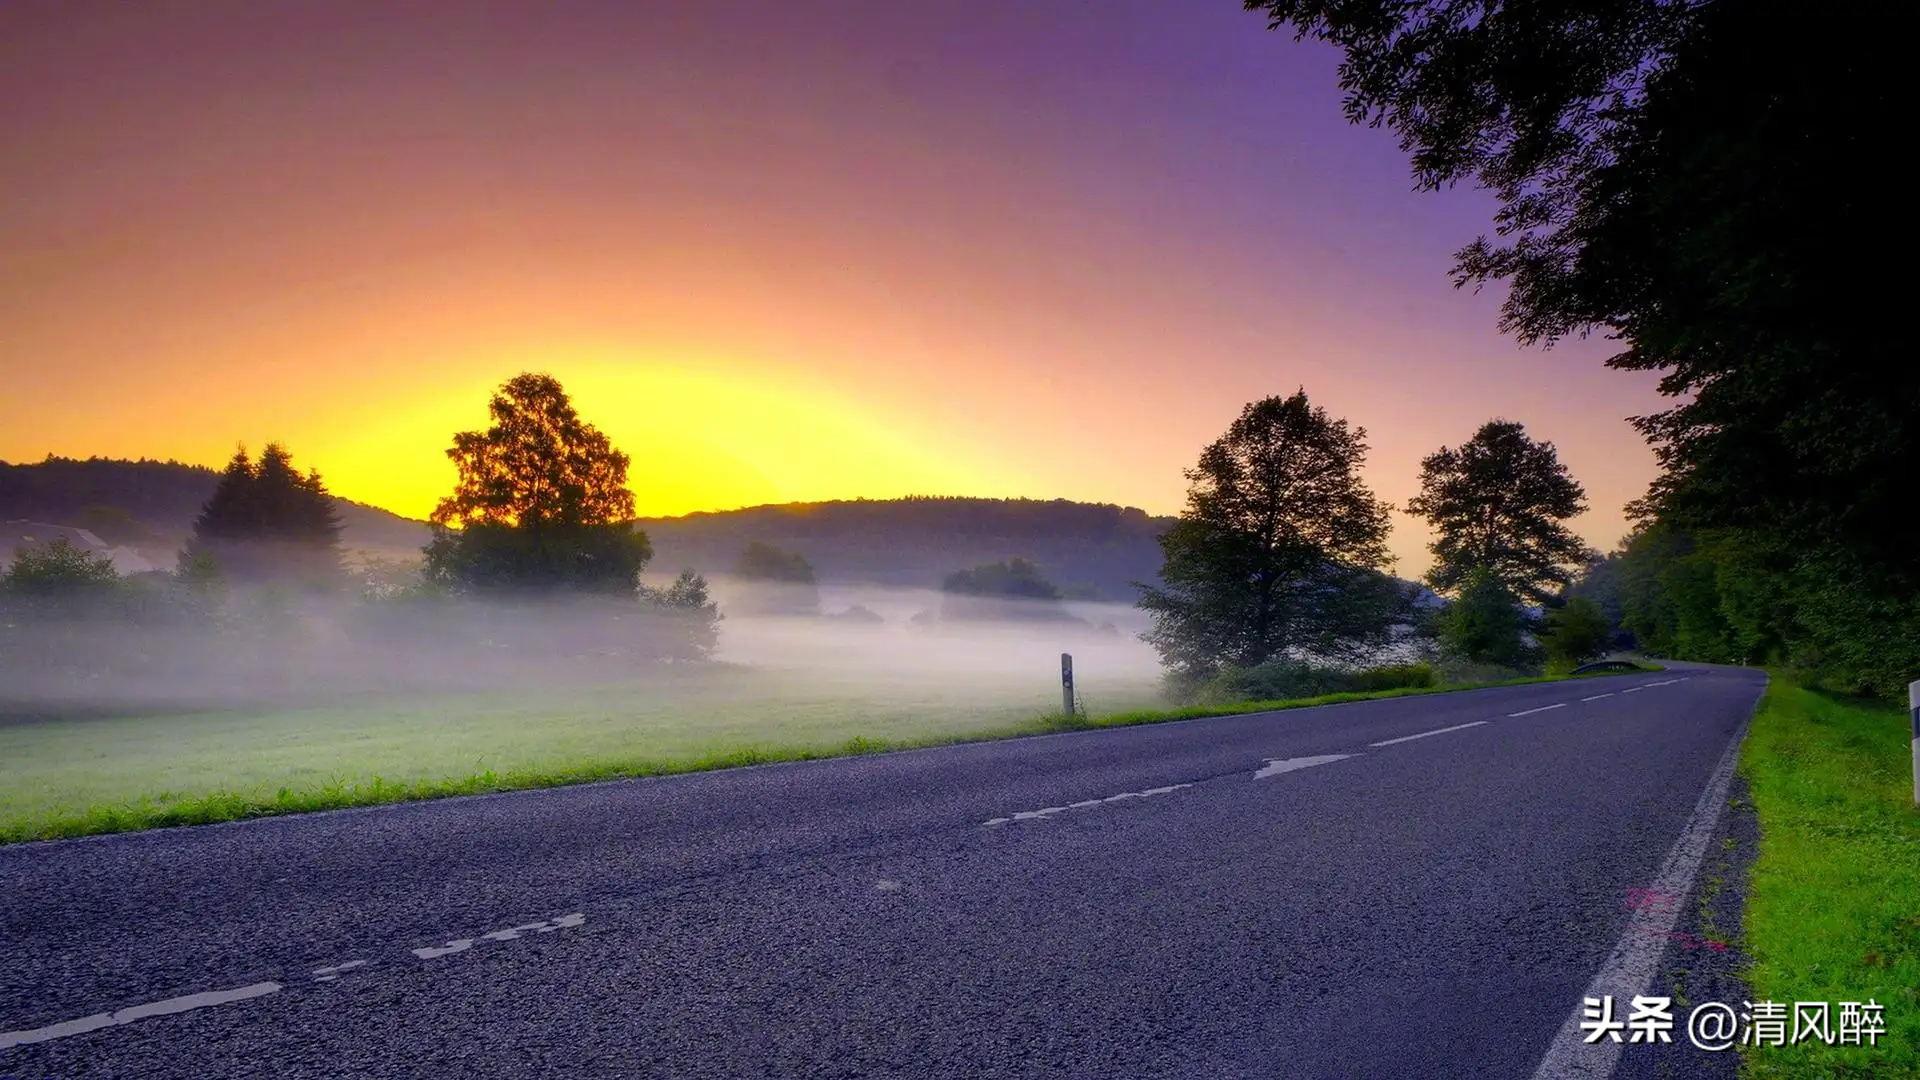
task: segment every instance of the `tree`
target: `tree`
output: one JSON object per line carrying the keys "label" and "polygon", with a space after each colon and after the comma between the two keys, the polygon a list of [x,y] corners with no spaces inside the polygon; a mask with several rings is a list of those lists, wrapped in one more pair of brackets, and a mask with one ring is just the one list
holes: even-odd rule
{"label": "tree", "polygon": [[1026,559],[1016,557],[1009,560],[984,564],[949,574],[942,580],[942,591],[952,594],[1054,601],[1061,598],[1060,590],[1042,574],[1037,565]]}
{"label": "tree", "polygon": [[613,448],[607,437],[578,416],[560,383],[548,375],[526,373],[507,381],[489,402],[492,423],[486,430],[457,433],[448,454],[459,474],[454,492],[438,504],[431,518],[436,533],[426,548],[428,578],[454,587],[497,590],[569,590],[635,595],[639,575],[653,554],[646,535],[632,526],[633,497],[626,485],[629,457]]}
{"label": "tree", "polygon": [[[1863,32],[1882,12],[1851,3],[1809,17],[1803,4],[1576,0],[1554,4],[1488,4],[1472,0],[1255,0],[1271,21],[1343,48],[1348,116],[1395,130],[1423,187],[1478,181],[1501,199],[1495,238],[1481,238],[1458,253],[1456,284],[1507,283],[1501,326],[1529,344],[1600,331],[1623,342],[1611,367],[1658,372],[1675,406],[1633,421],[1654,447],[1663,469],[1636,514],[1741,553],[1741,566],[1765,564],[1792,588],[1744,588],[1749,640],[1783,642],[1789,661],[1825,672],[1839,683],[1898,693],[1895,659],[1920,656],[1920,633],[1889,631],[1888,617],[1920,608],[1920,548],[1907,541],[1908,484],[1920,465],[1920,368],[1907,362],[1902,277],[1858,252],[1903,197],[1899,171],[1884,168],[1887,130],[1897,130],[1909,89],[1902,36]],[[1680,581],[1704,582],[1698,563]]]}
{"label": "tree", "polygon": [[1483,567],[1471,570],[1459,585],[1456,598],[1441,612],[1438,621],[1438,639],[1443,652],[1468,662],[1492,664],[1507,668],[1522,668],[1532,660],[1524,638],[1526,619],[1517,599],[1497,575]]}
{"label": "tree", "polygon": [[1458,448],[1443,447],[1422,462],[1422,492],[1409,502],[1408,509],[1432,522],[1436,535],[1430,547],[1437,561],[1426,579],[1436,591],[1451,595],[1476,568],[1490,571],[1508,591],[1527,601],[1542,603],[1572,579],[1572,568],[1586,561],[1593,553],[1563,522],[1585,510],[1584,491],[1559,460],[1553,444],[1533,441],[1519,423],[1493,419]]}
{"label": "tree", "polygon": [[1566,672],[1606,653],[1611,634],[1611,627],[1600,607],[1593,600],[1574,595],[1561,606],[1550,610],[1546,615],[1543,640],[1550,668]]}
{"label": "tree", "polygon": [[255,463],[243,447],[237,450],[203,507],[179,560],[183,570],[211,564],[224,579],[238,583],[268,583],[328,589],[341,583],[340,523],[331,498],[317,470],[301,475],[293,466],[290,453],[278,443],[269,443]]}
{"label": "tree", "polygon": [[1017,619],[1063,622],[1079,620],[1064,609],[1062,591],[1030,560],[1016,557],[1007,560],[982,564],[948,574],[942,581],[941,617],[945,619],[976,620]]}
{"label": "tree", "polygon": [[1358,477],[1366,453],[1365,434],[1310,403],[1303,389],[1288,398],[1271,397],[1248,404],[1222,437],[1203,450],[1196,468],[1185,472],[1190,485],[1184,514],[1161,538],[1164,586],[1140,586],[1153,627],[1144,637],[1176,673],[1203,677],[1225,664],[1247,667],[1290,652],[1327,660],[1356,660],[1385,643],[1402,595],[1382,570],[1387,564],[1388,509]]}
{"label": "tree", "polygon": [[760,541],[753,541],[745,548],[735,567],[735,575],[744,579],[802,584],[814,584],[816,580],[814,569],[803,556]]}
{"label": "tree", "polygon": [[665,654],[671,659],[703,659],[710,655],[718,640],[717,624],[722,617],[709,595],[708,585],[703,576],[688,568],[668,586],[662,589],[639,584],[638,595],[654,612],[675,619],[679,633],[669,641]]}
{"label": "tree", "polygon": [[767,614],[817,614],[819,609],[819,593],[813,568],[803,556],[760,541],[752,541],[748,545],[735,565],[734,575],[743,584],[735,604],[741,610]]}
{"label": "tree", "polygon": [[120,580],[112,560],[104,554],[97,554],[75,546],[63,536],[47,542],[19,547],[0,582],[6,591],[17,596],[56,601],[100,595],[111,590]]}

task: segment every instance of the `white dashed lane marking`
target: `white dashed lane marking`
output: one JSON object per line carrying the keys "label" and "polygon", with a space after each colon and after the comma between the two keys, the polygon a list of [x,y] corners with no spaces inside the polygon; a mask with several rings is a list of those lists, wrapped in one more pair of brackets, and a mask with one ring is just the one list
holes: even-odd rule
{"label": "white dashed lane marking", "polygon": [[422,960],[428,960],[465,951],[470,948],[479,940],[501,942],[513,940],[525,933],[547,933],[563,928],[583,925],[585,914],[573,913],[550,920],[543,920],[482,934],[479,938],[456,939],[439,946],[429,946],[412,949],[413,955]]}
{"label": "white dashed lane marking", "polygon": [[1490,721],[1481,720],[1381,741],[1367,744],[1371,747],[1377,748],[1462,730],[1483,725]]}
{"label": "white dashed lane marking", "polygon": [[0,1033],[0,1049],[56,1039],[123,1024],[148,1017],[178,1013],[250,999],[278,992],[283,986],[275,982],[263,982],[227,990],[202,992],[132,1006],[109,1013],[102,1013],[32,1029]]}
{"label": "white dashed lane marking", "polygon": [[1566,703],[1563,702],[1526,710],[1505,714],[1510,718],[1521,717],[1547,711],[1566,707]]}
{"label": "white dashed lane marking", "polygon": [[1585,702],[1597,700],[1607,697],[1614,696],[1614,691],[1581,698],[1581,701]]}
{"label": "white dashed lane marking", "polygon": [[[260,982],[234,989],[202,992],[136,1005],[31,1029],[0,1032],[0,1049],[57,1039],[123,1024],[142,1019],[242,1001],[278,992],[284,988],[279,982]],[[554,918],[489,932],[476,938],[457,939],[441,946],[425,947],[410,950],[417,959],[428,960],[467,950],[480,940],[500,942],[513,940],[525,933],[548,933],[556,930],[584,925],[584,913],[573,913]],[[366,959],[353,959],[334,965],[312,969],[309,974],[313,982],[326,983],[338,980],[343,973],[369,965]]]}
{"label": "white dashed lane marking", "polygon": [[1193,786],[1193,783],[1180,783],[1136,792],[1125,792],[1101,798],[1088,799],[1064,805],[1017,812],[1009,816],[994,818],[984,822],[983,826],[999,826],[1020,821],[1040,819],[1073,810],[1079,810],[1124,800],[1157,796]]}

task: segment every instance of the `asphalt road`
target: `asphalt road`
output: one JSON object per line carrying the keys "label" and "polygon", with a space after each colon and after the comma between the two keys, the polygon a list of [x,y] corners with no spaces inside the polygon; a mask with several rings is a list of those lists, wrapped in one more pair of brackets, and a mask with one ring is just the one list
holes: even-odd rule
{"label": "asphalt road", "polygon": [[[1674,859],[1763,684],[1754,671],[1687,669],[983,744],[0,849],[0,1077],[645,1074],[680,1076],[1534,1076],[1597,974],[1664,932],[1646,908],[1675,901]],[[1602,1050],[1561,1051],[1560,1074],[1611,1067]]]}

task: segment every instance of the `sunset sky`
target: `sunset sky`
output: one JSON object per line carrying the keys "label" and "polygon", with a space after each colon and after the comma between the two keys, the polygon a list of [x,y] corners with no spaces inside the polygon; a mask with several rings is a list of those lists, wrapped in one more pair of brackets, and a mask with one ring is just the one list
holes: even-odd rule
{"label": "sunset sky", "polygon": [[[1369,478],[1380,495],[1404,504],[1423,455],[1498,414],[1557,444],[1595,506],[1576,526],[1596,545],[1611,546],[1655,465],[1624,417],[1662,407],[1649,378],[1603,370],[1604,340],[1525,352],[1495,332],[1497,297],[1449,287],[1450,253],[1488,227],[1492,201],[1479,192],[1415,193],[1391,134],[1344,123],[1331,51],[1272,33],[1234,2],[697,4],[15,3],[0,8],[0,459],[145,455],[218,465],[236,444],[282,440],[342,495],[422,517],[450,486],[449,434],[483,424],[488,391],[519,370],[551,371],[634,462],[631,479],[642,514],[905,493],[1052,496],[1178,511],[1186,468],[1249,399],[1296,388],[1371,432]],[[1400,515],[1394,543],[1404,574],[1425,568],[1425,532]]]}

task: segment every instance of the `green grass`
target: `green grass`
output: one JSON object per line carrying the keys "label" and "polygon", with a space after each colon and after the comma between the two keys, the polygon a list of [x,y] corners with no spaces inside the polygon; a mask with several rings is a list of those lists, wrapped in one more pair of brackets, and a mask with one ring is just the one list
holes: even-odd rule
{"label": "green grass", "polygon": [[569,691],[370,698],[317,707],[0,722],[0,843],[219,822],[271,815],[877,752],[1017,736],[1230,715],[1544,681],[1550,677],[1169,709],[1144,707],[1158,697],[1157,679],[1081,682],[1093,716],[1048,713],[1049,692],[992,690],[993,680],[888,684],[715,665]]}
{"label": "green grass", "polygon": [[1762,830],[1748,898],[1745,930],[1752,962],[1748,976],[1754,1000],[1791,1001],[1877,1001],[1884,1006],[1887,1030],[1876,1049],[1817,1045],[1749,1048],[1743,1064],[1751,1077],[1920,1077],[1920,812],[1912,807],[1908,716],[1896,706],[1836,699],[1775,677],[1756,716],[1741,761]]}

